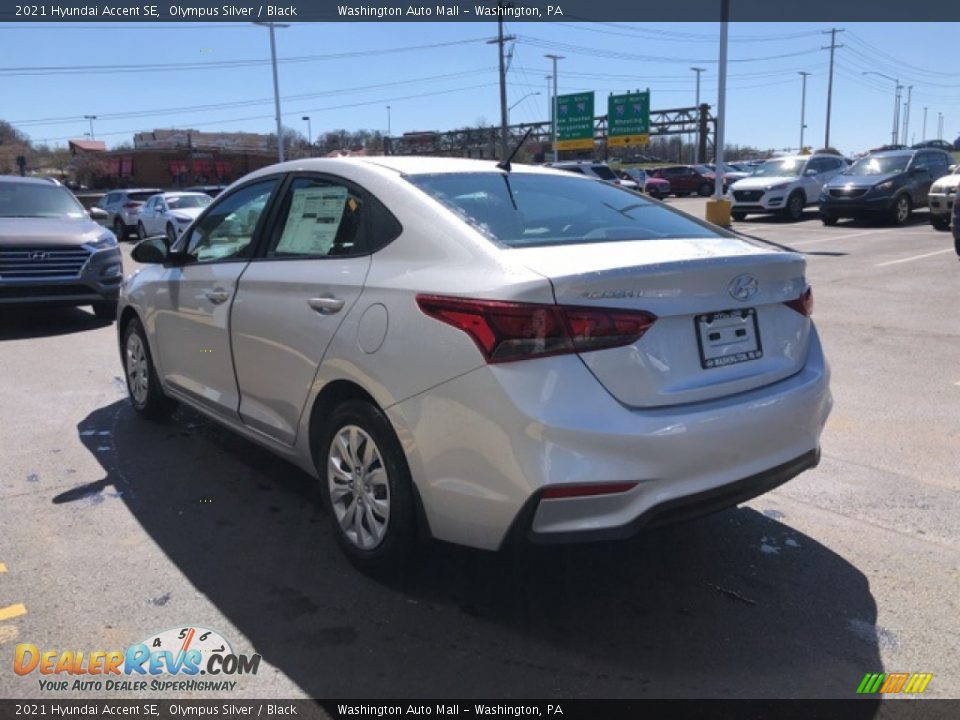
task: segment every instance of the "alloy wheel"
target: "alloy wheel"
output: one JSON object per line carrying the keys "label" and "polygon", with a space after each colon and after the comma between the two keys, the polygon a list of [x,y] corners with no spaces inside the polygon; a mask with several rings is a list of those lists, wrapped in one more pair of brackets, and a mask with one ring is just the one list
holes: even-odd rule
{"label": "alloy wheel", "polygon": [[352,545],[363,550],[373,550],[383,541],[390,518],[390,488],[388,475],[379,449],[369,434],[356,425],[346,425],[339,430],[332,440],[328,453],[328,490],[332,509],[342,532]]}
{"label": "alloy wheel", "polygon": [[149,368],[145,350],[142,341],[138,334],[134,333],[128,337],[126,349],[126,367],[129,389],[136,403],[141,406],[146,403],[149,389]]}

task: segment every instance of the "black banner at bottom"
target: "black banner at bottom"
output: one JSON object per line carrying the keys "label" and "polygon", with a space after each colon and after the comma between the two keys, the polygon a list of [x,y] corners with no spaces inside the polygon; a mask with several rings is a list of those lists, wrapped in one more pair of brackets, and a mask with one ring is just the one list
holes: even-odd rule
{"label": "black banner at bottom", "polygon": [[960,700],[909,699],[883,700],[872,698],[858,698],[847,700],[514,700],[416,700],[278,700],[274,699],[212,700],[180,700],[146,699],[141,700],[85,699],[0,700],[0,719],[50,720],[125,718],[154,718],[162,720],[189,718],[246,718],[316,720],[372,719],[393,718],[443,720],[508,720],[534,718],[573,720],[654,720],[662,718],[708,720],[860,720],[935,720],[960,718]]}

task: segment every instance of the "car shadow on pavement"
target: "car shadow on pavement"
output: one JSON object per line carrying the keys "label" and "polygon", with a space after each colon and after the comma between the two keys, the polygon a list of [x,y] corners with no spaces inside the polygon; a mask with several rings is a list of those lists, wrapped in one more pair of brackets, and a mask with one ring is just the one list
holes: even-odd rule
{"label": "car shadow on pavement", "polygon": [[[105,470],[105,478],[55,496],[54,504],[89,504],[91,514],[104,502],[122,502],[173,565],[168,575],[142,578],[142,587],[170,592],[160,584],[187,581],[236,627],[264,658],[312,698],[429,697],[852,697],[865,673],[883,671],[878,645],[877,610],[866,577],[842,557],[790,526],[790,518],[770,508],[740,508],[619,543],[523,549],[497,555],[434,542],[402,581],[378,582],[356,571],[341,555],[324,511],[317,506],[315,483],[309,476],[251,443],[182,408],[168,424],[141,420],[124,400],[91,412],[77,427],[80,439]],[[210,618],[187,616],[174,591],[163,608],[171,624],[212,622]],[[876,705],[855,702],[856,717],[873,717]]]}
{"label": "car shadow on pavement", "polygon": [[0,341],[30,339],[70,334],[105,327],[114,321],[99,319],[90,311],[76,307],[28,308],[2,307],[0,311]]}

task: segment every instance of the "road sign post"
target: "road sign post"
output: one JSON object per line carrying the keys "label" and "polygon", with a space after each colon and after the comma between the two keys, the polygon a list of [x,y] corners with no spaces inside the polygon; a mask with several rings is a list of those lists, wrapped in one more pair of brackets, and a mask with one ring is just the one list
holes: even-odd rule
{"label": "road sign post", "polygon": [[608,99],[608,145],[612,147],[621,147],[639,145],[645,145],[649,144],[650,120],[650,94],[648,90],[644,92],[638,92],[621,95],[610,95]]}
{"label": "road sign post", "polygon": [[556,98],[557,108],[557,150],[592,150],[594,146],[594,92],[560,95]]}

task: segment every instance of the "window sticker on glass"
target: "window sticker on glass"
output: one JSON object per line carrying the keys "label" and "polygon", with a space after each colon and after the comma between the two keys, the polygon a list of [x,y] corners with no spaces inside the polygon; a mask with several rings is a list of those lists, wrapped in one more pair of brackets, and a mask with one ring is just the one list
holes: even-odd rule
{"label": "window sticker on glass", "polygon": [[348,195],[347,188],[340,186],[299,188],[293,190],[289,214],[281,237],[276,247],[276,254],[327,255],[334,243],[343,215]]}

